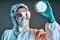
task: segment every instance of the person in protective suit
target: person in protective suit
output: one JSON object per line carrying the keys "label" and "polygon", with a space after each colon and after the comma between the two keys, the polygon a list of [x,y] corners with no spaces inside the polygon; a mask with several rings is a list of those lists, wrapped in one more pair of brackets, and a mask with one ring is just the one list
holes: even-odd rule
{"label": "person in protective suit", "polygon": [[43,29],[38,30],[36,29],[29,28],[29,22],[31,14],[28,8],[25,4],[21,3],[20,4],[16,4],[12,6],[10,16],[11,14],[11,18],[14,25],[13,29],[9,30],[5,30],[2,36],[1,40],[41,40],[39,39],[43,40],[41,39],[45,40],[46,33],[45,32]]}
{"label": "person in protective suit", "polygon": [[10,13],[12,21],[14,25],[13,29],[9,30],[5,30],[2,36],[1,40],[60,40],[60,29],[59,25],[56,21],[54,16],[53,13],[52,9],[49,3],[50,2],[43,0],[45,1],[40,1],[35,4],[35,9],[39,14],[47,19],[48,19],[48,23],[46,23],[45,27],[46,33],[43,29],[37,30],[38,29],[33,29],[29,28],[29,22],[31,14],[28,8],[25,4],[22,3],[18,4],[12,6],[11,11],[11,15]]}

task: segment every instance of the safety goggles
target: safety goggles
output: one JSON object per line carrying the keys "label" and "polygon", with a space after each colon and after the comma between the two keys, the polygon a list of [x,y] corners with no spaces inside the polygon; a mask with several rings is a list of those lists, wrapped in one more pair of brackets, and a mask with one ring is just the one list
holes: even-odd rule
{"label": "safety goggles", "polygon": [[15,12],[15,17],[18,18],[24,17],[25,19],[29,19],[28,15],[29,17],[28,12],[27,14],[24,10],[23,12]]}
{"label": "safety goggles", "polygon": [[26,12],[15,12],[15,16],[18,18],[22,17],[26,17]]}

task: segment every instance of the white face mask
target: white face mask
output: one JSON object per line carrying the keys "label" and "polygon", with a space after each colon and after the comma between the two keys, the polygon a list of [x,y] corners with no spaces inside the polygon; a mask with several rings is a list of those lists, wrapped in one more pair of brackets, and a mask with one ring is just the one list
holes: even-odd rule
{"label": "white face mask", "polygon": [[26,27],[27,24],[24,17],[20,17],[22,18],[16,18],[16,19],[18,22],[18,28],[20,32],[24,32],[23,31]]}

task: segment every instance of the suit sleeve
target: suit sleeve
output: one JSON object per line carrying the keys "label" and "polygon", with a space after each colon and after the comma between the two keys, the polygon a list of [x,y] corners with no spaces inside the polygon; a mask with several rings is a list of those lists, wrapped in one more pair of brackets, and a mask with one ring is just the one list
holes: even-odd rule
{"label": "suit sleeve", "polygon": [[54,23],[47,23],[45,26],[46,34],[47,40],[60,40],[60,28],[59,24],[55,21]]}

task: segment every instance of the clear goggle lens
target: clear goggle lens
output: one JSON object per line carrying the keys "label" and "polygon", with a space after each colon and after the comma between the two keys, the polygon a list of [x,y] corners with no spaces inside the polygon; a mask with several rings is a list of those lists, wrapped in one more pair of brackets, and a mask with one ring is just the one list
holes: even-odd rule
{"label": "clear goggle lens", "polygon": [[26,12],[15,12],[15,15],[17,18],[26,17]]}

